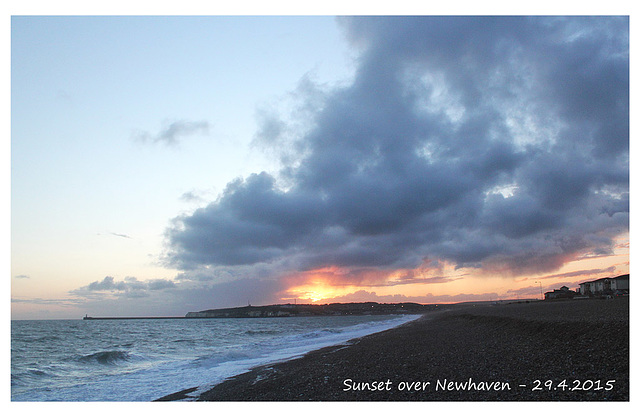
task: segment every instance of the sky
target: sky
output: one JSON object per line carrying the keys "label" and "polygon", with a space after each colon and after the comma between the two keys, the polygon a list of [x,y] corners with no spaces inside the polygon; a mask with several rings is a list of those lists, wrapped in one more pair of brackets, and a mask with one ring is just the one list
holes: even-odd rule
{"label": "sky", "polygon": [[11,20],[11,307],[12,319],[75,318],[85,316],[183,315],[190,311],[254,304],[363,301],[439,303],[539,298],[543,292],[566,285],[574,290],[581,281],[629,273],[629,19],[625,17],[408,17],[256,16],[124,17],[14,16]]}

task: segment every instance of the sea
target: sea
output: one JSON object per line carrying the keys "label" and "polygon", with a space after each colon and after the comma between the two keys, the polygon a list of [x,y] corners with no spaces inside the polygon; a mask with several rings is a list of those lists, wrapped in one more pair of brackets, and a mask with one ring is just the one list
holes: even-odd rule
{"label": "sea", "polygon": [[256,366],[288,360],[323,347],[345,344],[350,340],[398,326],[419,317],[415,315],[373,315],[369,316],[331,316],[264,318],[187,319],[77,320],[12,320],[11,325],[11,401],[72,401],[147,402],[184,389],[198,387],[187,400],[191,400],[229,377],[240,374]]}

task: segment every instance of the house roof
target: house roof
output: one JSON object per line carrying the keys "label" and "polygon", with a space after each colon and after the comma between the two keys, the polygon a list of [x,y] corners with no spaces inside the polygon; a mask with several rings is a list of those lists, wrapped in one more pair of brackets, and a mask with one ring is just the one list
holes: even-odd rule
{"label": "house roof", "polygon": [[552,291],[545,292],[545,294],[556,293],[567,293],[576,292],[572,290],[565,286],[563,286],[559,289],[555,289]]}
{"label": "house roof", "polygon": [[626,275],[622,275],[615,277],[610,277],[600,278],[595,280],[589,281],[584,282],[579,284],[580,285],[586,284],[593,283],[605,280],[609,280],[626,279],[624,278],[629,279],[629,274],[624,274]]}

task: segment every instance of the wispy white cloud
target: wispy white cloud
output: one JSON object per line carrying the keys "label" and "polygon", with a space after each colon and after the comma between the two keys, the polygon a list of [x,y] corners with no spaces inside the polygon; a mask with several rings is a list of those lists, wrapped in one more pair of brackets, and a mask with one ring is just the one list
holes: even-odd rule
{"label": "wispy white cloud", "polygon": [[111,235],[124,238],[131,239],[132,239],[132,237],[128,235],[124,234],[117,233],[111,232],[110,233]]}
{"label": "wispy white cloud", "polygon": [[209,131],[209,123],[206,121],[194,121],[180,120],[165,125],[160,131],[153,133],[142,130],[138,130],[133,133],[133,138],[138,141],[142,142],[159,143],[166,145],[177,145],[184,137],[198,134],[203,135],[207,135]]}
{"label": "wispy white cloud", "polygon": [[81,301],[75,298],[54,298],[50,299],[38,297],[11,297],[11,303],[22,304],[50,305],[62,307],[73,307],[81,304]]}

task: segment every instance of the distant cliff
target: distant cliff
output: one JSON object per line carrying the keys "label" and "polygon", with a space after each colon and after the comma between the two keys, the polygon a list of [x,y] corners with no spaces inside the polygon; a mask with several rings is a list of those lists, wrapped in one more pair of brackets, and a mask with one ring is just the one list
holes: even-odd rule
{"label": "distant cliff", "polygon": [[237,318],[270,317],[315,316],[346,315],[374,315],[397,314],[422,314],[436,309],[438,305],[425,305],[414,303],[406,303],[384,304],[373,302],[366,302],[364,303],[336,303],[320,305],[308,304],[286,304],[262,306],[250,306],[220,309],[214,309],[187,313],[186,318]]}

